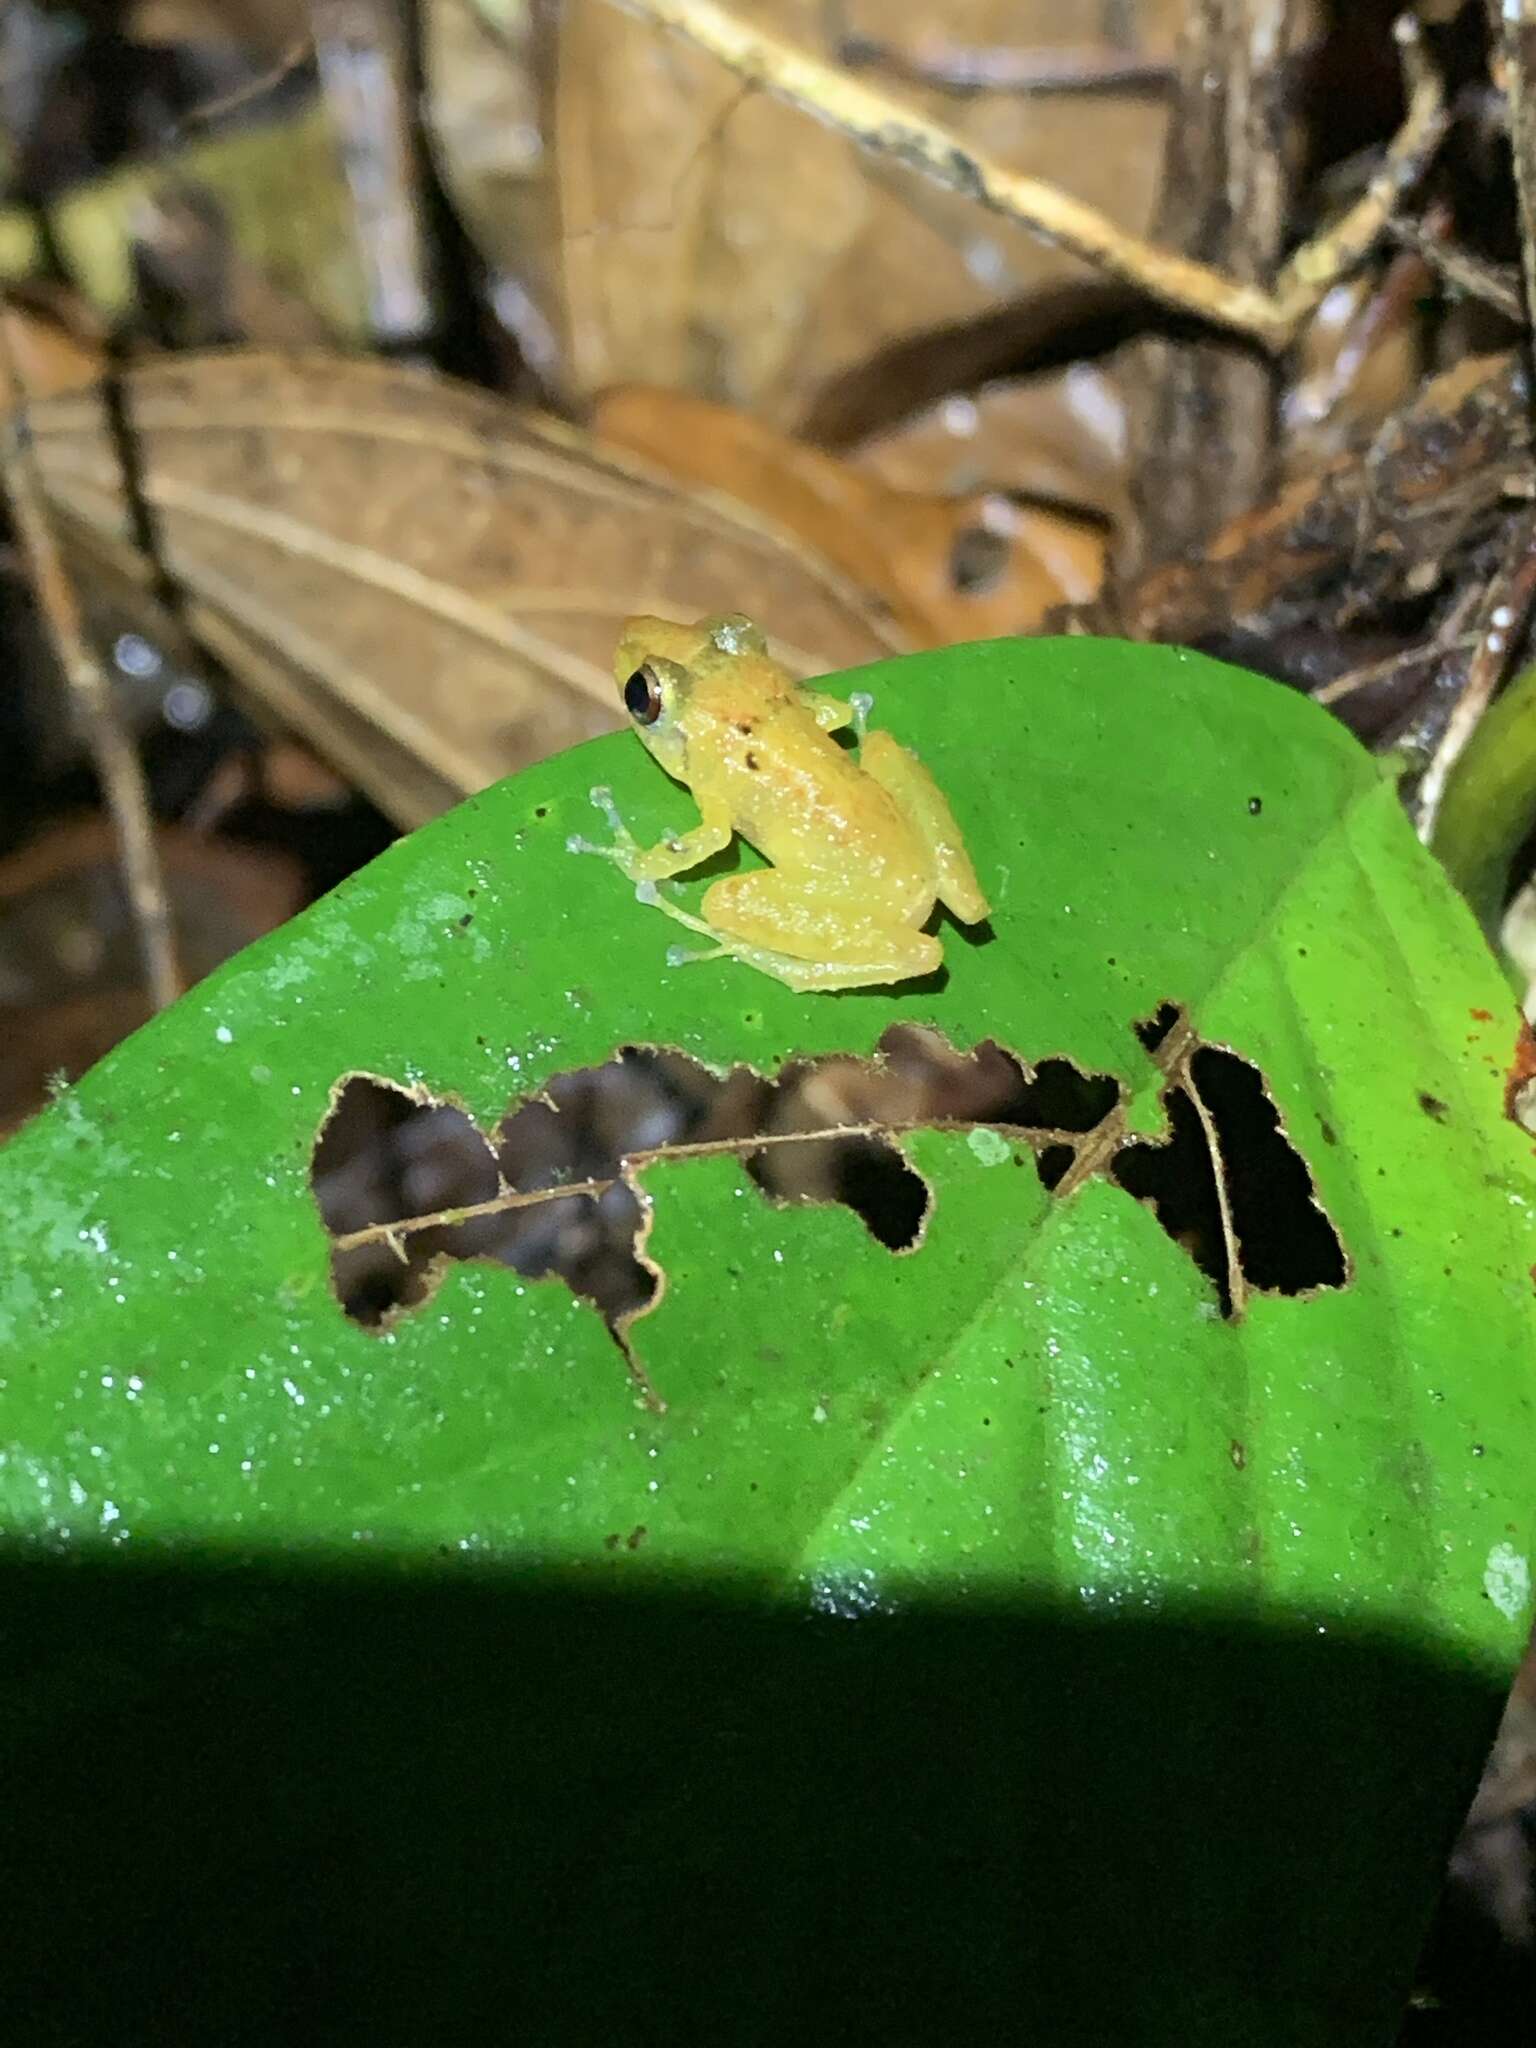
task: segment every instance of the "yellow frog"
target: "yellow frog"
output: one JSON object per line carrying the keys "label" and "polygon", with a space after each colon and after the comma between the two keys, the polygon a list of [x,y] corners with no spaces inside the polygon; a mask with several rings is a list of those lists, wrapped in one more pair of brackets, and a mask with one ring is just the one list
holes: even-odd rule
{"label": "yellow frog", "polygon": [[[948,803],[920,760],[883,732],[864,733],[871,698],[856,695],[846,702],[799,685],[769,656],[762,632],[739,615],[684,625],[644,616],[629,620],[619,642],[614,668],[623,702],[642,741],[667,771],[691,789],[702,818],[697,827],[643,850],[624,827],[607,788],[591,791],[615,836],[608,846],[573,837],[570,850],[609,856],[635,882],[638,898],[718,942],[709,952],[670,951],[671,963],[729,955],[802,992],[888,984],[932,974],[943,963],[941,941],[920,929],[939,900],[965,924],[987,918],[988,907]],[[660,894],[656,883],[691,869],[728,846],[734,830],[772,865],[714,881],[695,918]],[[857,759],[830,736],[854,723],[862,743]]]}

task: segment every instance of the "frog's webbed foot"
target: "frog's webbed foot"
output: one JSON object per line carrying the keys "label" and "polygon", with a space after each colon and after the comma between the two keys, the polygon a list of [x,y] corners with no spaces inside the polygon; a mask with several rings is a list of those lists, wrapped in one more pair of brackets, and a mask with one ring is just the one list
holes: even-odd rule
{"label": "frog's webbed foot", "polygon": [[730,950],[720,939],[720,934],[710,925],[663,895],[655,881],[643,880],[636,884],[635,894],[637,902],[656,908],[685,927],[718,942],[707,951],[698,951],[678,946],[669,947],[666,957],[668,966],[676,966],[719,958]]}
{"label": "frog's webbed foot", "polygon": [[592,854],[612,860],[627,869],[640,849],[637,841],[624,823],[614,802],[611,789],[599,784],[589,791],[590,801],[603,815],[613,836],[611,843],[603,844],[573,833],[566,840],[567,850],[572,853]]}

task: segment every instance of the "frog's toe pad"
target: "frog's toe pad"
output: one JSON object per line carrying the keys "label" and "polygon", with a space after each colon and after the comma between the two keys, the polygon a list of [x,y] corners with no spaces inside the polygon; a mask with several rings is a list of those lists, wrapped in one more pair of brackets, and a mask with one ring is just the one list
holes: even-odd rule
{"label": "frog's toe pad", "polygon": [[635,897],[639,903],[652,907],[660,907],[662,903],[660,892],[654,880],[639,880],[635,885]]}
{"label": "frog's toe pad", "polygon": [[614,801],[611,789],[605,785],[598,785],[591,788],[589,798],[594,807],[600,811],[616,837],[622,840],[628,840],[630,836]]}

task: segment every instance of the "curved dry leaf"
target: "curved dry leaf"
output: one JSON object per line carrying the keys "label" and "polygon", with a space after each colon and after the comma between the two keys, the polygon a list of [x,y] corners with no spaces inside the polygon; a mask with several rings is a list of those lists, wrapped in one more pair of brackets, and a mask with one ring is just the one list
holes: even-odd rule
{"label": "curved dry leaf", "polygon": [[951,497],[894,490],[827,453],[791,439],[744,413],[682,394],[631,385],[605,394],[594,413],[594,429],[602,439],[658,461],[680,479],[723,490],[788,528],[861,586],[876,590],[915,645],[932,646],[1036,630],[1052,607],[1091,600],[1102,580],[1106,542],[1103,527],[1068,515],[1021,506],[996,491]]}
{"label": "curved dry leaf", "polygon": [[1128,455],[1125,396],[1115,363],[1083,362],[1062,371],[1018,381],[997,381],[970,393],[954,393],[902,423],[869,438],[847,452],[847,460],[894,489],[916,492],[963,493],[1006,488],[1028,496],[1084,507],[1117,524],[1128,514]]}
{"label": "curved dry leaf", "polygon": [[[162,570],[182,593],[184,617],[255,695],[342,764],[390,814],[408,824],[523,764],[618,724],[610,652],[625,614],[748,611],[769,621],[787,663],[804,675],[854,666],[900,647],[901,636],[831,571],[728,500],[680,492],[637,461],[596,454],[577,432],[430,373],[318,354],[235,353],[159,360],[126,373],[121,399]],[[77,539],[124,577],[148,580],[104,399],[95,391],[37,404],[31,416],[47,488]]]}
{"label": "curved dry leaf", "polygon": [[4,310],[12,358],[29,394],[38,398],[89,386],[101,377],[105,362],[105,348],[85,334],[72,331],[65,321],[39,305],[7,300]]}
{"label": "curved dry leaf", "polygon": [[[152,1006],[144,989],[135,921],[125,900],[115,832],[107,817],[67,817],[0,862],[0,1140],[43,1106],[60,1075],[75,1078],[149,1017]],[[181,826],[161,826],[156,840],[176,929],[179,964],[189,984],[296,913],[305,898],[298,862],[271,848],[212,840]]]}
{"label": "curved dry leaf", "polygon": [[[627,18],[606,0],[567,0],[542,52],[519,6],[494,53],[476,0],[428,0],[434,124],[447,174],[492,266],[518,279],[535,299],[577,399],[619,382],[671,386],[748,407],[780,425],[795,425],[821,386],[895,337],[958,322],[1081,267],[1027,232],[888,159],[862,152],[665,32]],[[892,80],[889,90],[943,117],[979,148],[1016,171],[1054,180],[1136,232],[1147,226],[1164,124],[1163,109],[1141,98],[928,92]],[[906,0],[898,22],[902,47],[1080,49],[1082,25],[1049,0]],[[819,55],[831,55],[821,0],[742,0],[741,13]],[[1175,0],[1136,0],[1136,44],[1141,53],[1169,50],[1184,10]],[[844,10],[849,36],[891,41],[891,10],[853,4]],[[501,70],[506,147],[487,151],[488,65]],[[454,98],[472,93],[478,115],[458,119]]]}

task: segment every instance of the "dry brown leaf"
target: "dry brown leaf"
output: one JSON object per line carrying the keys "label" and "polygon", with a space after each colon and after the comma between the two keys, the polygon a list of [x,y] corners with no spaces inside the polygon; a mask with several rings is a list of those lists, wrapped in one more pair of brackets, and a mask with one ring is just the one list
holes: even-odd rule
{"label": "dry brown leaf", "polygon": [[599,437],[657,461],[679,479],[725,491],[791,530],[861,586],[877,592],[915,645],[933,646],[1036,629],[1051,607],[1090,599],[1102,580],[1106,539],[1102,527],[1060,514],[1022,507],[996,491],[949,497],[893,490],[835,457],[796,441],[736,410],[652,387],[620,387],[601,398],[592,422]]}
{"label": "dry brown leaf", "polygon": [[1113,364],[1082,363],[1048,376],[987,384],[973,393],[954,393],[906,421],[868,439],[847,454],[853,464],[897,490],[951,494],[1005,488],[1033,497],[1083,507],[1117,524],[1127,512],[1127,449],[1124,396]]}
{"label": "dry brown leaf", "polygon": [[[798,423],[822,385],[898,335],[954,324],[1081,267],[1026,232],[893,162],[861,151],[664,32],[626,18],[605,0],[568,0],[552,28],[553,49],[539,52],[523,6],[493,9],[483,0],[430,0],[425,17],[435,127],[448,177],[493,266],[524,284],[553,338],[574,399],[618,383],[662,384],[745,407],[784,427]],[[1054,180],[1132,230],[1146,227],[1163,129],[1162,109],[1144,98],[929,92],[891,80],[890,90],[955,125],[976,147],[1017,171]],[[894,25],[891,10],[858,0],[844,10],[848,33],[918,47],[1081,49],[1084,25],[1054,0],[906,0]],[[831,55],[821,0],[742,0],[741,13],[809,49]],[[1134,10],[1139,52],[1167,54],[1183,10],[1178,0],[1139,0]],[[496,72],[504,78],[501,151],[492,143]],[[475,108],[459,122],[456,101]]]}
{"label": "dry brown leaf", "polygon": [[[64,819],[0,863],[0,1138],[44,1105],[52,1078],[77,1076],[148,1018],[151,1006],[141,984],[136,929],[124,895],[114,830],[109,819],[94,817]],[[156,834],[176,926],[179,959],[188,981],[196,981],[226,958],[293,915],[303,902],[303,878],[297,863],[274,850],[211,840],[181,827],[167,825]]]}
{"label": "dry brown leaf", "polygon": [[[183,617],[256,698],[338,763],[399,822],[411,824],[521,765],[620,723],[609,659],[622,617],[636,610],[687,617],[742,609],[764,620],[792,668],[805,675],[855,665],[899,648],[901,636],[832,571],[726,499],[680,492],[635,459],[596,455],[578,433],[432,374],[326,355],[233,354],[156,360],[125,375],[121,401],[139,454],[139,489],[157,535],[161,565],[184,595]],[[75,540],[98,566],[143,588],[149,584],[101,395],[95,391],[35,405],[32,422],[47,488]]]}
{"label": "dry brown leaf", "polygon": [[89,386],[102,376],[105,360],[104,347],[86,332],[72,328],[42,305],[8,300],[4,309],[16,366],[30,393],[40,398]]}
{"label": "dry brown leaf", "polygon": [[236,42],[268,61],[274,61],[290,49],[306,29],[305,0],[137,0],[130,10],[129,28],[142,41]]}

